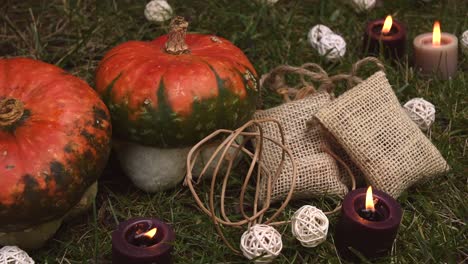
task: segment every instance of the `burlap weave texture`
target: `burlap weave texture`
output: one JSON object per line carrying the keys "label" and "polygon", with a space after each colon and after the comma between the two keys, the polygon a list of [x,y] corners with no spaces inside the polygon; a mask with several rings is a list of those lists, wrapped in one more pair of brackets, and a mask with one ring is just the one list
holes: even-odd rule
{"label": "burlap weave texture", "polygon": [[[331,99],[329,94],[325,92],[318,92],[302,99],[291,101],[270,109],[257,111],[254,115],[255,120],[272,118],[278,120],[284,128],[286,146],[291,149],[297,166],[297,175],[295,191],[294,190],[293,199],[315,197],[323,195],[329,195],[344,196],[347,192],[347,188],[340,180],[340,172],[336,162],[332,157],[323,151],[322,144],[328,146],[319,128],[309,128],[306,123],[320,108],[329,103]],[[278,178],[273,184],[271,199],[273,201],[280,201],[286,196],[290,189],[292,169],[290,160],[286,160],[282,171]],[[271,142],[265,141],[262,153],[262,160],[266,168],[270,171],[275,171],[280,163],[283,150]],[[275,139],[280,140],[280,136],[278,128],[272,124],[268,123],[263,123],[262,128],[265,134]],[[263,200],[266,194],[266,181],[261,183],[261,200]]]}
{"label": "burlap weave texture", "polygon": [[369,183],[374,187],[390,194],[394,197],[398,197],[405,189],[417,182],[445,172],[448,168],[447,164],[436,147],[432,144],[403,110],[384,73],[380,71],[376,73],[319,110],[314,116],[337,141],[361,170]]}

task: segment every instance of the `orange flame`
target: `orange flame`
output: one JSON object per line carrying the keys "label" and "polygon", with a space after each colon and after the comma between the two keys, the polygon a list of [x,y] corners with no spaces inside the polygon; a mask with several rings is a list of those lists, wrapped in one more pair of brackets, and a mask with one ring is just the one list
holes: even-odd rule
{"label": "orange flame", "polygon": [[441,44],[441,34],[440,25],[439,21],[435,21],[433,29],[433,33],[432,42],[433,46],[440,46]]}
{"label": "orange flame", "polygon": [[154,237],[157,232],[157,228],[155,227],[148,231],[143,234],[142,235],[147,237],[151,239],[152,238]]}
{"label": "orange flame", "polygon": [[370,185],[367,190],[366,196],[365,205],[366,210],[374,212],[375,210],[373,198],[372,192],[372,188]]}
{"label": "orange flame", "polygon": [[388,15],[385,20],[384,23],[382,30],[382,33],[386,34],[389,33],[392,27],[392,25],[393,21],[391,16],[389,15]]}

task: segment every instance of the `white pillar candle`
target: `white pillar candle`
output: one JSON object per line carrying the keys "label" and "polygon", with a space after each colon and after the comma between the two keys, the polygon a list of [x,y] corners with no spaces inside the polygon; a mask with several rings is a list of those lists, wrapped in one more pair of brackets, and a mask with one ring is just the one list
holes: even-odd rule
{"label": "white pillar candle", "polygon": [[[448,33],[440,33],[440,26],[439,29],[439,35],[437,36],[437,29],[436,29],[438,22],[436,22],[434,26],[435,32],[422,34],[416,37],[413,42],[414,50],[414,60],[416,69],[424,74],[438,74],[441,78],[446,79],[454,76],[457,70],[458,50],[458,40],[456,36]],[[440,41],[437,44],[437,37]]]}

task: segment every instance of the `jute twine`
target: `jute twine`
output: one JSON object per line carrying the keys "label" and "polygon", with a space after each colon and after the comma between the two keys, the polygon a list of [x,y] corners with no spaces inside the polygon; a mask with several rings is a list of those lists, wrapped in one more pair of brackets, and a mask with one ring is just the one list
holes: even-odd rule
{"label": "jute twine", "polygon": [[[373,62],[379,69],[384,70],[384,66],[376,57],[366,57],[353,64],[350,74],[339,74],[331,76],[317,64],[313,63],[306,63],[298,67],[295,66],[285,65],[278,66],[268,73],[263,75],[260,80],[260,87],[267,87],[283,96],[283,97],[286,102],[303,98],[318,91],[324,90],[331,94],[339,82],[346,81],[348,87],[350,88],[363,81],[358,75],[358,71],[365,65]],[[293,87],[287,86],[284,75],[289,73],[297,74],[300,78],[300,83]],[[313,82],[320,84],[317,89]]]}
{"label": "jute twine", "polygon": [[[241,252],[233,247],[230,242],[226,239],[221,229],[220,225],[235,227],[240,227],[247,224],[249,227],[256,224],[262,223],[267,225],[274,224],[273,222],[285,208],[291,198],[294,188],[294,184],[290,185],[290,190],[283,202],[272,214],[265,222],[263,219],[264,215],[270,207],[270,200],[272,183],[277,179],[284,165],[284,160],[289,159],[293,167],[293,172],[292,177],[294,182],[297,174],[296,165],[290,150],[284,146],[285,143],[283,130],[278,121],[271,119],[265,120],[251,120],[241,127],[233,131],[224,129],[217,130],[196,144],[190,151],[187,157],[187,173],[184,184],[188,186],[197,204],[201,210],[212,218],[217,232],[223,241],[230,249],[239,254]],[[234,161],[241,152],[247,155],[252,160],[242,186],[239,196],[239,202],[238,206],[243,219],[237,221],[233,221],[227,216],[225,200],[228,183]],[[261,154],[264,141],[270,141],[277,145],[283,149],[283,157],[276,170],[265,173],[260,172],[267,171],[261,161]],[[192,171],[202,148],[204,144],[217,137],[224,134],[226,137],[214,152],[195,182]],[[221,155],[211,177],[211,184],[209,196],[209,205],[206,207],[199,197],[194,187],[194,183],[198,184],[208,170],[211,164],[219,154]],[[245,210],[245,197],[248,185],[252,178],[256,168],[256,189],[254,197],[254,202],[251,216]],[[217,216],[215,206],[215,188],[219,172],[223,162],[227,162],[227,168],[222,181],[222,185],[221,194],[219,200],[220,207],[219,209],[221,216]],[[281,134],[281,140],[279,141],[264,135],[263,130],[259,124],[269,122],[277,125]],[[259,186],[262,176],[267,177],[267,199],[262,203],[262,207],[259,206]],[[245,147],[246,143],[253,138],[257,143],[253,152],[252,152]],[[251,126],[257,127],[257,132],[247,132],[246,129]],[[227,155],[233,147],[236,151],[236,155]],[[236,140],[242,137],[242,142],[237,144]]]}
{"label": "jute twine", "polygon": [[4,98],[4,99],[0,101],[0,126],[6,127],[7,126],[11,125],[16,122],[19,118],[21,118],[24,112],[24,106],[22,102],[16,99],[12,98]]}

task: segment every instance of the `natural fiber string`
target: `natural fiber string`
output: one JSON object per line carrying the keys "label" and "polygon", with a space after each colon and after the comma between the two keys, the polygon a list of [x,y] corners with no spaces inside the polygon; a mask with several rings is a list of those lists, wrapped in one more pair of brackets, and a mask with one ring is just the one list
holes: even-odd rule
{"label": "natural fiber string", "polygon": [[13,124],[19,119],[23,116],[24,110],[24,106],[22,102],[16,99],[12,98],[6,98],[0,101],[0,126],[4,127],[9,126]]}
{"label": "natural fiber string", "polygon": [[[366,57],[353,64],[350,74],[338,74],[330,77],[322,67],[314,63],[307,63],[298,67],[286,65],[282,65],[278,66],[266,74],[262,75],[260,82],[260,87],[268,86],[271,89],[282,95],[285,102],[290,102],[292,97],[296,100],[304,98],[308,95],[312,94],[323,89],[332,94],[337,82],[346,81],[348,88],[350,88],[363,81],[357,76],[358,72],[362,66],[373,62],[380,70],[384,71],[385,69],[384,65],[375,57]],[[290,87],[286,84],[285,77],[286,74],[298,74],[301,81],[300,88],[295,87]],[[320,83],[319,89],[316,89],[313,83],[306,80],[306,77],[315,82]]]}
{"label": "natural fiber string", "polygon": [[[260,223],[265,212],[269,209],[270,201],[268,198],[263,204],[262,208],[258,211],[259,188],[256,189],[252,216],[248,216],[244,209],[244,201],[247,188],[256,164],[258,164],[257,172],[258,174],[257,183],[261,180],[258,171],[265,170],[261,162],[262,140],[269,140],[283,149],[284,151],[283,161],[279,164],[277,169],[274,174],[268,173],[268,181],[267,194],[271,195],[272,184],[281,172],[284,160],[287,155],[294,167],[294,171],[292,180],[295,182],[296,174],[296,168],[291,151],[284,146],[284,133],[279,123],[275,120],[252,120],[235,131],[225,130],[219,130],[206,137],[191,149],[187,158],[187,175],[184,182],[189,188],[192,193],[197,204],[201,210],[211,217],[215,225],[215,229],[225,244],[236,253],[241,253],[235,249],[225,237],[220,227],[222,225],[237,227],[247,224],[250,226],[256,223]],[[234,222],[229,219],[225,212],[225,195],[227,187],[227,183],[232,167],[233,157],[228,157],[227,155],[229,148],[236,148],[236,155],[241,151],[251,157],[252,161],[242,186],[239,201],[239,206],[244,219]],[[209,166],[221,152],[221,155],[214,170],[211,182],[209,198],[209,206],[207,209],[198,196],[194,188],[192,170],[201,148],[205,143],[222,134],[229,134],[218,147],[208,161],[199,176],[198,182],[208,169]],[[221,166],[224,160],[229,161],[223,180],[220,205],[221,217],[216,216],[214,203],[216,179]],[[280,129],[282,137],[280,142],[264,135],[259,124],[265,122],[274,122]],[[292,195],[294,188],[293,184],[288,195],[285,199],[283,203],[264,224],[268,224],[274,220],[284,209],[287,205]],[[247,139],[254,137],[257,143],[254,153],[251,152],[244,147]],[[250,126],[256,126],[259,132],[245,132],[245,129]],[[237,144],[234,140],[240,136],[244,136],[244,140],[241,144]]]}

